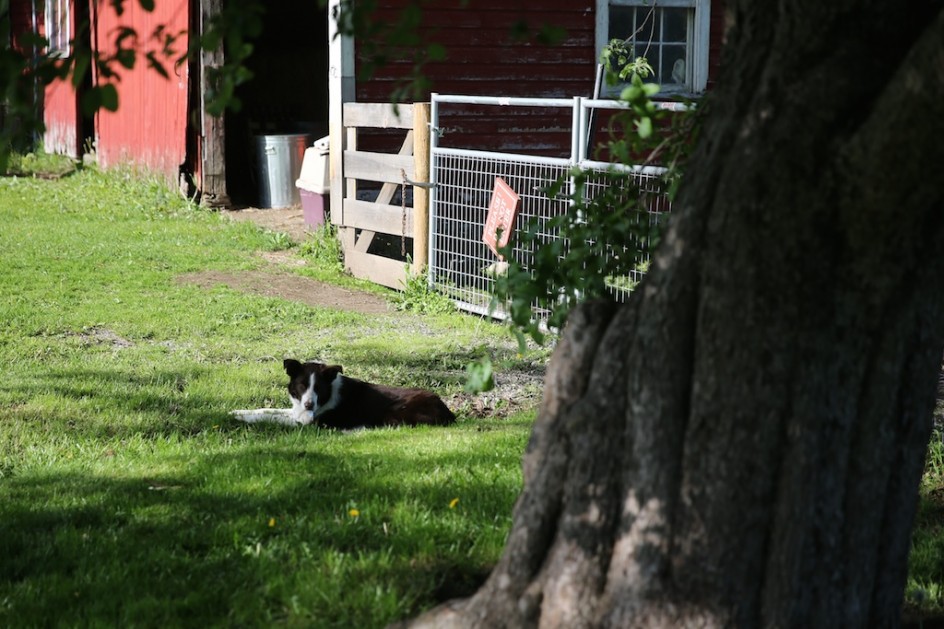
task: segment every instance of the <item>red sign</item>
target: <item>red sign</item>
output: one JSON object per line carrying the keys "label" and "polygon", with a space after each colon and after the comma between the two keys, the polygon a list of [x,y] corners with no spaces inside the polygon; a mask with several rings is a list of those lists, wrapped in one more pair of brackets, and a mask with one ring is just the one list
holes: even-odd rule
{"label": "red sign", "polygon": [[514,223],[521,206],[521,199],[502,178],[496,176],[493,194],[490,203],[482,239],[500,259],[505,259],[499,254],[498,249],[507,245],[514,227]]}

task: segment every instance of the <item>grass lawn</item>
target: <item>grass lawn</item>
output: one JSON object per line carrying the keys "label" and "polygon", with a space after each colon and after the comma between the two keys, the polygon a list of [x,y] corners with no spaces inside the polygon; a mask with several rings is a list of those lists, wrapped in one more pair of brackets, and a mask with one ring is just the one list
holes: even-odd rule
{"label": "grass lawn", "polygon": [[[534,411],[473,413],[474,404],[459,405],[457,426],[443,429],[422,428],[337,434],[309,429],[241,425],[228,417],[229,409],[287,405],[280,359],[319,357],[342,363],[351,375],[394,384],[430,387],[452,402],[462,399],[463,369],[470,359],[488,355],[501,369],[525,368],[545,356],[518,358],[513,340],[498,326],[470,316],[399,313],[373,317],[240,293],[223,286],[207,290],[176,281],[185,272],[254,270],[269,265],[257,252],[287,246],[284,238],[189,205],[163,187],[123,173],[83,170],[57,180],[0,177],[0,610],[0,626],[235,626],[378,627],[447,598],[472,592],[497,559],[509,526],[512,506],[521,485],[520,463]],[[307,246],[297,250],[316,259],[324,254]]]}
{"label": "grass lawn", "polygon": [[[461,394],[463,369],[470,360],[488,356],[502,373],[524,373],[547,356],[518,357],[513,342],[499,326],[459,314],[371,316],[308,306],[279,298],[248,295],[223,286],[207,290],[177,280],[186,273],[253,271],[270,266],[258,252],[288,247],[285,237],[191,206],[163,187],[123,172],[79,171],[57,180],[0,177],[0,627],[67,626],[235,626],[378,627],[455,596],[471,593],[499,557],[521,481],[520,461],[534,414],[529,406],[513,412]],[[282,357],[318,357],[342,363],[349,374],[392,384],[431,387],[451,402],[460,417],[456,426],[347,433],[239,424],[227,416],[230,409],[286,405]],[[913,545],[906,607],[911,618],[944,612],[944,449],[938,433],[930,451]],[[328,244],[315,238],[292,251],[310,263],[292,272],[351,285],[356,283],[339,275]]]}

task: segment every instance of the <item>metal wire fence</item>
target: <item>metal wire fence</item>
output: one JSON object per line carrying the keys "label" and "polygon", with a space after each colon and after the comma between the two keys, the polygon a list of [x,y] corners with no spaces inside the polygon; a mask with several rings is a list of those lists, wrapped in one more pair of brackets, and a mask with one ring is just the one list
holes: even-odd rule
{"label": "metal wire fence", "polygon": [[[521,197],[521,207],[513,229],[521,230],[530,223],[536,227],[537,242],[546,242],[564,237],[547,223],[568,211],[570,201],[565,193],[551,194],[554,185],[566,192],[570,189],[569,178],[575,165],[588,172],[581,190],[588,200],[606,191],[611,196],[644,194],[646,211],[640,220],[655,224],[670,210],[670,202],[661,187],[662,169],[652,167],[631,169],[629,177],[614,177],[610,171],[616,165],[586,160],[586,132],[580,132],[580,121],[586,119],[584,99],[545,99],[550,107],[574,107],[571,153],[569,159],[439,147],[434,139],[431,149],[431,179],[434,185],[430,200],[430,241],[429,281],[437,290],[452,297],[460,307],[471,312],[504,317],[503,309],[490,309],[496,273],[502,272],[499,259],[483,241],[483,232],[496,177],[501,177]],[[432,136],[437,136],[439,106],[443,103],[465,103],[534,106],[543,99],[496,99],[434,96],[431,109]],[[607,286],[618,300],[625,300],[644,273],[646,264],[641,264],[625,277],[607,278]],[[647,242],[601,242],[601,255],[614,256],[635,254],[634,250]],[[528,269],[535,252],[515,243],[512,255]],[[542,318],[547,315],[534,304],[535,317]],[[619,107],[618,103],[607,101],[605,105]]]}

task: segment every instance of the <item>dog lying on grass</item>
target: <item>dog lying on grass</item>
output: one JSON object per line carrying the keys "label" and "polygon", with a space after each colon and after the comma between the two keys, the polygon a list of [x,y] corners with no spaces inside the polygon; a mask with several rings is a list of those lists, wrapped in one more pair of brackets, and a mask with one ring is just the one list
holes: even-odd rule
{"label": "dog lying on grass", "polygon": [[285,359],[282,364],[289,377],[288,389],[292,405],[292,409],[262,409],[233,411],[233,415],[241,421],[249,423],[265,422],[289,425],[307,425],[313,423],[320,426],[344,430],[387,426],[448,425],[455,422],[455,416],[436,394],[422,389],[399,388],[373,384],[345,376],[341,365],[328,365],[318,362],[303,362],[293,359]]}

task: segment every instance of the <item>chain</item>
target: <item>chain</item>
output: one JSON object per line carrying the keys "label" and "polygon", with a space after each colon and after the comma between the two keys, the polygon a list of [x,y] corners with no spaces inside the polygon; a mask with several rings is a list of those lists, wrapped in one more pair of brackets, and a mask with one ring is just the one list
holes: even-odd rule
{"label": "chain", "polygon": [[406,247],[405,243],[406,239],[406,207],[405,198],[406,182],[404,176],[404,180],[401,184],[401,257],[406,258]]}

